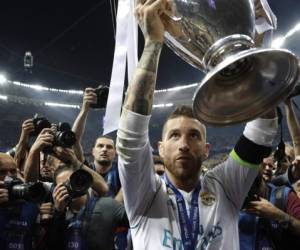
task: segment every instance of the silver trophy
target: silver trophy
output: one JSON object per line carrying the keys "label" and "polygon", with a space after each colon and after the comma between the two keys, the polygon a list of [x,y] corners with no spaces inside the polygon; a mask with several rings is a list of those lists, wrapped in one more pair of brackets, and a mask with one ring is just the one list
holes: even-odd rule
{"label": "silver trophy", "polygon": [[218,125],[224,125],[238,123],[251,120],[277,105],[293,91],[299,74],[298,60],[294,54],[284,49],[256,48],[254,44],[255,26],[254,6],[251,0],[172,0],[172,5],[163,17],[166,25],[165,41],[168,46],[184,60],[207,74],[199,85],[194,95],[193,104],[194,113],[199,120],[207,124]]}

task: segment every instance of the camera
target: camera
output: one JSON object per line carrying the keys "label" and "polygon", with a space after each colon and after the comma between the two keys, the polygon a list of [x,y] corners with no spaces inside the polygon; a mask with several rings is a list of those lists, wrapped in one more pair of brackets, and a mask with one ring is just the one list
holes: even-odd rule
{"label": "camera", "polygon": [[70,148],[71,147],[75,144],[76,140],[76,136],[74,132],[71,130],[71,126],[67,123],[59,123],[55,132],[54,133],[54,137],[53,146],[57,146],[66,147]]}
{"label": "camera", "polygon": [[58,146],[65,148],[70,148],[74,145],[76,141],[76,137],[75,133],[71,130],[71,126],[67,123],[60,123],[54,127],[56,127],[56,129],[52,133],[54,137],[52,146],[48,146],[43,149],[43,153],[48,154],[53,154],[53,147]]}
{"label": "camera", "polygon": [[4,187],[8,190],[9,196],[9,200],[11,201],[20,200],[24,200],[38,203],[43,201],[44,197],[45,197],[47,192],[42,183],[41,182],[33,183],[24,183],[18,178],[14,178],[7,176],[6,176],[4,180]]}
{"label": "camera", "polygon": [[29,135],[34,136],[38,136],[41,131],[45,128],[51,128],[51,123],[44,117],[39,117],[38,114],[35,114],[35,116],[33,118],[34,131]]}
{"label": "camera", "polygon": [[108,99],[109,87],[104,85],[100,85],[99,87],[95,89],[95,92],[97,96],[97,103],[93,104],[90,104],[90,107],[95,109],[99,109],[104,108],[106,107],[107,99]]}
{"label": "camera", "polygon": [[91,174],[84,170],[80,169],[73,172],[68,181],[65,182],[64,185],[67,189],[71,199],[85,195],[93,183],[93,179]]}

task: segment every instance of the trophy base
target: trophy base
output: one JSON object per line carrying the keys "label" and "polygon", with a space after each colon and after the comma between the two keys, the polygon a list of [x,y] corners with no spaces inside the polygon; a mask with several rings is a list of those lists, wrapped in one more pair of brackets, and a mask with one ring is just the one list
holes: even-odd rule
{"label": "trophy base", "polygon": [[206,124],[217,126],[221,126],[245,122],[253,119],[261,115],[270,109],[276,106],[292,92],[297,82],[298,76],[300,71],[297,57],[289,51],[284,49],[269,49],[255,48],[240,52],[227,58],[208,73],[199,85],[194,95],[193,102],[193,109],[195,117]]}

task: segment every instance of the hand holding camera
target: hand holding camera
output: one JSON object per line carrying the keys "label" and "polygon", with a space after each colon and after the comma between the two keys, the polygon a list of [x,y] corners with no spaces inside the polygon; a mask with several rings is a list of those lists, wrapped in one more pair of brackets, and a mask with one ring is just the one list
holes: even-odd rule
{"label": "hand holding camera", "polygon": [[106,107],[109,91],[109,87],[108,87],[104,85],[98,85],[100,86],[93,90],[96,95],[96,101],[95,103],[91,103],[90,106],[91,108],[98,109],[104,108]]}
{"label": "hand holding camera", "polygon": [[54,209],[54,205],[50,202],[46,203],[42,203],[40,207],[40,219],[42,223],[42,221],[44,222],[49,220],[53,218]]}
{"label": "hand holding camera", "polygon": [[86,88],[84,93],[82,107],[82,111],[87,112],[91,106],[91,104],[96,104],[97,102],[97,95],[94,88]]}
{"label": "hand holding camera", "polygon": [[[53,146],[70,147],[71,147],[75,144],[76,140],[76,136],[68,123],[51,124],[47,119],[46,121],[38,123],[35,127],[34,134],[36,134],[39,130],[38,136],[35,142],[32,147],[32,150],[39,151],[43,151],[46,153],[53,153],[53,149],[52,151]],[[37,117],[36,119],[40,120],[41,119]],[[46,127],[43,125],[47,124],[47,126]]]}
{"label": "hand holding camera", "polygon": [[69,148],[58,147],[54,147],[53,150],[56,157],[63,162],[72,164],[76,165],[78,161],[78,160],[73,150]]}
{"label": "hand holding camera", "polygon": [[42,151],[45,147],[50,147],[53,145],[54,137],[50,128],[44,128],[40,133],[32,146],[31,150],[34,151],[38,152]]}
{"label": "hand holding camera", "polygon": [[67,189],[63,183],[60,183],[54,188],[53,195],[54,206],[56,210],[63,212],[66,208],[68,204],[69,200],[69,196],[70,197]]}
{"label": "hand holding camera", "polygon": [[26,140],[28,140],[29,136],[34,132],[34,126],[33,119],[29,119],[25,120],[22,124],[22,126],[21,139]]}

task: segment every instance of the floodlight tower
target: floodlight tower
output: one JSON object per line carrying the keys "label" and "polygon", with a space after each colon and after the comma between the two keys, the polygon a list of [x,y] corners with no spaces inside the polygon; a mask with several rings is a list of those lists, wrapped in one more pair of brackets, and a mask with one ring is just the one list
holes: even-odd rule
{"label": "floodlight tower", "polygon": [[33,56],[31,52],[30,51],[26,51],[24,57],[24,68],[25,72],[32,74],[32,70],[34,65],[33,62]]}

